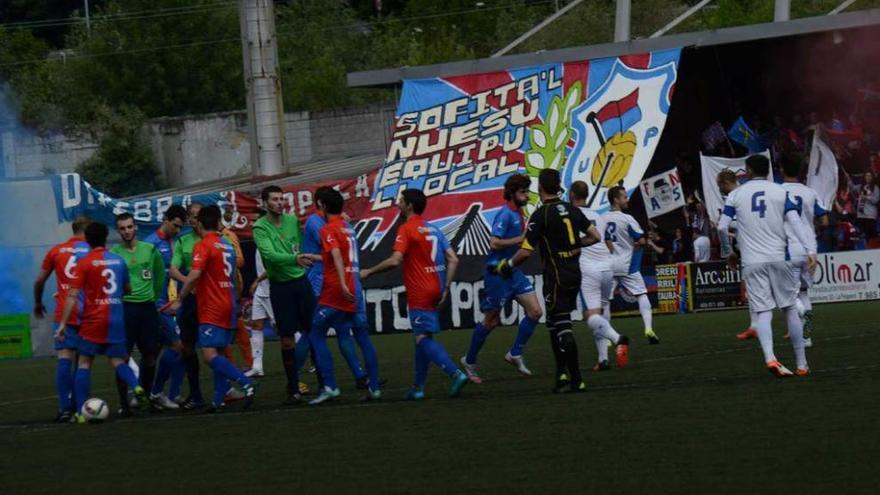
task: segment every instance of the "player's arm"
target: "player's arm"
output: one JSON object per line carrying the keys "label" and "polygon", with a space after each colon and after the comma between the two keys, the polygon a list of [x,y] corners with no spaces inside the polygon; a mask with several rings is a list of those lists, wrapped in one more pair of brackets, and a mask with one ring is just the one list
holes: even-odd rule
{"label": "player's arm", "polygon": [[256,228],[253,232],[253,239],[265,262],[276,264],[281,264],[298,263],[297,256],[292,252],[288,252],[275,248],[272,242],[270,233],[260,228]]}
{"label": "player's arm", "polygon": [[[154,248],[152,251],[152,255],[151,266],[154,294],[158,299],[166,288],[166,277],[163,260],[158,250]],[[177,273],[184,281],[185,279],[173,264],[170,269]],[[177,279],[172,272],[172,278]]]}
{"label": "player's arm", "polygon": [[496,272],[504,276],[509,276],[511,269],[523,263],[530,257],[543,234],[544,228],[542,215],[539,215],[539,211],[535,211],[529,219],[527,227],[521,247],[509,260],[502,260],[496,267]]}
{"label": "player's arm", "polygon": [[77,302],[80,291],[80,289],[71,287],[68,292],[61,318],[55,331],[55,340],[62,340],[64,337],[65,331],[68,321]]}
{"label": "player's arm", "polygon": [[459,263],[459,259],[455,252],[451,247],[447,247],[444,252],[447,269],[447,278],[445,287],[441,298],[438,303],[438,307],[443,306],[448,299],[451,284],[455,277]]}
{"label": "player's arm", "polygon": [[785,216],[785,221],[789,223],[793,228],[795,236],[798,240],[806,249],[808,258],[808,266],[811,273],[814,269],[816,264],[816,256],[817,248],[816,239],[810,234],[806,224],[803,221],[801,217],[796,210],[791,209],[787,209]]}
{"label": "player's arm", "polygon": [[490,238],[490,247],[494,250],[500,250],[512,246],[521,244],[525,236],[521,235],[512,238],[506,239],[499,238],[494,236]]}
{"label": "player's arm", "polygon": [[168,312],[173,314],[177,312],[182,305],[182,301],[192,293],[198,281],[202,275],[202,270],[193,268],[189,273],[186,278],[183,286],[177,297],[169,306]]}
{"label": "player's arm", "polygon": [[389,257],[373,267],[366,269],[362,269],[360,272],[361,279],[365,279],[374,274],[381,273],[395,268],[401,265],[403,258],[403,253],[395,250]]}
{"label": "player's arm", "polygon": [[347,285],[344,262],[340,249],[337,246],[331,249],[330,253],[333,260],[335,269],[339,278],[340,283],[343,296],[347,301],[354,301],[354,295],[351,290]]}
{"label": "player's arm", "polygon": [[46,282],[51,274],[51,270],[41,269],[36,278],[33,289],[34,301],[33,314],[37,319],[41,319],[45,317],[45,308],[42,302],[42,296]]}

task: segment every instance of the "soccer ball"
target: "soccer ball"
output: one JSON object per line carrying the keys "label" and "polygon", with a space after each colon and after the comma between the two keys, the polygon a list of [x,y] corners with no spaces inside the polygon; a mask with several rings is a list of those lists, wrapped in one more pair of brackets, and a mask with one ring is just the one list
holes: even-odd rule
{"label": "soccer ball", "polygon": [[106,420],[109,415],[109,407],[105,401],[99,398],[90,398],[84,403],[80,412],[85,419],[90,422],[98,422]]}

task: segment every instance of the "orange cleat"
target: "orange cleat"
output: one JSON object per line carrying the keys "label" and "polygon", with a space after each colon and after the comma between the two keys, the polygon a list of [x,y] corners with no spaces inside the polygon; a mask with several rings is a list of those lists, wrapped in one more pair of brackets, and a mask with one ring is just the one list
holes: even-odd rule
{"label": "orange cleat", "polygon": [[628,337],[624,336],[620,336],[619,340],[616,347],[616,364],[618,368],[624,367],[629,363],[628,351],[629,347],[628,342]]}
{"label": "orange cleat", "polygon": [[803,377],[809,376],[811,373],[809,368],[805,367],[801,368],[800,367],[796,369],[795,374],[796,376]]}
{"label": "orange cleat", "polygon": [[773,360],[766,363],[767,368],[770,373],[775,375],[778,378],[785,378],[794,376],[794,374],[777,360]]}
{"label": "orange cleat", "polygon": [[737,339],[742,340],[746,340],[753,339],[757,337],[757,333],[755,329],[751,328],[750,328],[736,335]]}

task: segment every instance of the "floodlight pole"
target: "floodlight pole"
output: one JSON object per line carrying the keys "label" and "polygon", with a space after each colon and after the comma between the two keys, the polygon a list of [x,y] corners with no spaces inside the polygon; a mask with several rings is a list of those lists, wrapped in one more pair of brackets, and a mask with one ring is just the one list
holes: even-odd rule
{"label": "floodlight pole", "polygon": [[790,20],[790,0],[775,0],[774,11],[774,22],[782,22]]}
{"label": "floodlight pole", "polygon": [[853,4],[857,0],[845,0],[839,5],[834,9],[830,11],[828,15],[834,15],[838,14]]}
{"label": "floodlight pole", "polygon": [[682,22],[700,10],[713,0],[703,0],[693,6],[669,23],[651,35],[650,38],[656,38],[662,36]]}
{"label": "floodlight pole", "polygon": [[630,27],[631,23],[631,0],[617,0],[616,4],[615,23],[614,42],[629,41],[631,33]]}
{"label": "floodlight pole", "polygon": [[503,48],[491,55],[491,58],[495,58],[505,54],[553,22],[557,19],[565,14],[576,6],[583,2],[583,0],[574,0],[560,9],[540,23],[513,41]]}

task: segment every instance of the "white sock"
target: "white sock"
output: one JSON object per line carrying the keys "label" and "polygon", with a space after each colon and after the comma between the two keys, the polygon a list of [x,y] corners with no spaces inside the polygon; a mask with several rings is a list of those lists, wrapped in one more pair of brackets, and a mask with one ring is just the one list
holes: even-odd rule
{"label": "white sock", "polygon": [[812,310],[812,305],[807,291],[801,291],[798,295],[798,299],[803,307],[805,312]]}
{"label": "white sock", "polygon": [[643,294],[638,297],[638,301],[639,311],[642,317],[645,326],[645,330],[652,329],[652,310],[650,302],[647,294]]}
{"label": "white sock", "polygon": [[133,372],[136,378],[139,378],[139,366],[136,361],[137,360],[129,358],[127,363]]}
{"label": "white sock", "polygon": [[620,335],[613,328],[609,322],[599,315],[591,315],[586,322],[593,332],[594,337],[599,338],[603,338],[608,340],[615,344],[619,341]]}
{"label": "white sock", "polygon": [[755,330],[757,329],[758,321],[758,314],[753,311],[749,308],[750,323],[749,328]]}
{"label": "white sock", "polygon": [[806,354],[803,336],[803,324],[796,308],[793,306],[786,308],[785,312],[788,330],[790,339],[795,356],[796,364],[797,368],[807,368],[807,363]]}
{"label": "white sock", "polygon": [[[757,321],[756,329],[758,337],[764,356],[765,362],[775,361],[776,359],[773,348],[772,319],[772,310],[768,311],[764,311],[756,313]],[[802,341],[802,335],[800,340]],[[797,316],[795,311],[795,316]]]}
{"label": "white sock", "polygon": [[605,320],[609,322],[611,321],[611,320],[610,299],[608,303],[604,303],[602,307],[603,313],[602,315]]}
{"label": "white sock", "polygon": [[253,358],[253,369],[261,371],[263,370],[263,360],[264,338],[263,331],[252,330],[251,333],[250,340],[252,348]]}
{"label": "white sock", "polygon": [[794,302],[796,302],[795,303],[793,307],[800,318],[804,318],[803,317],[806,311],[800,299],[796,298]]}
{"label": "white sock", "polygon": [[608,351],[609,347],[607,344],[608,340],[603,337],[598,336],[594,334],[594,339],[598,354],[597,362],[608,361]]}

